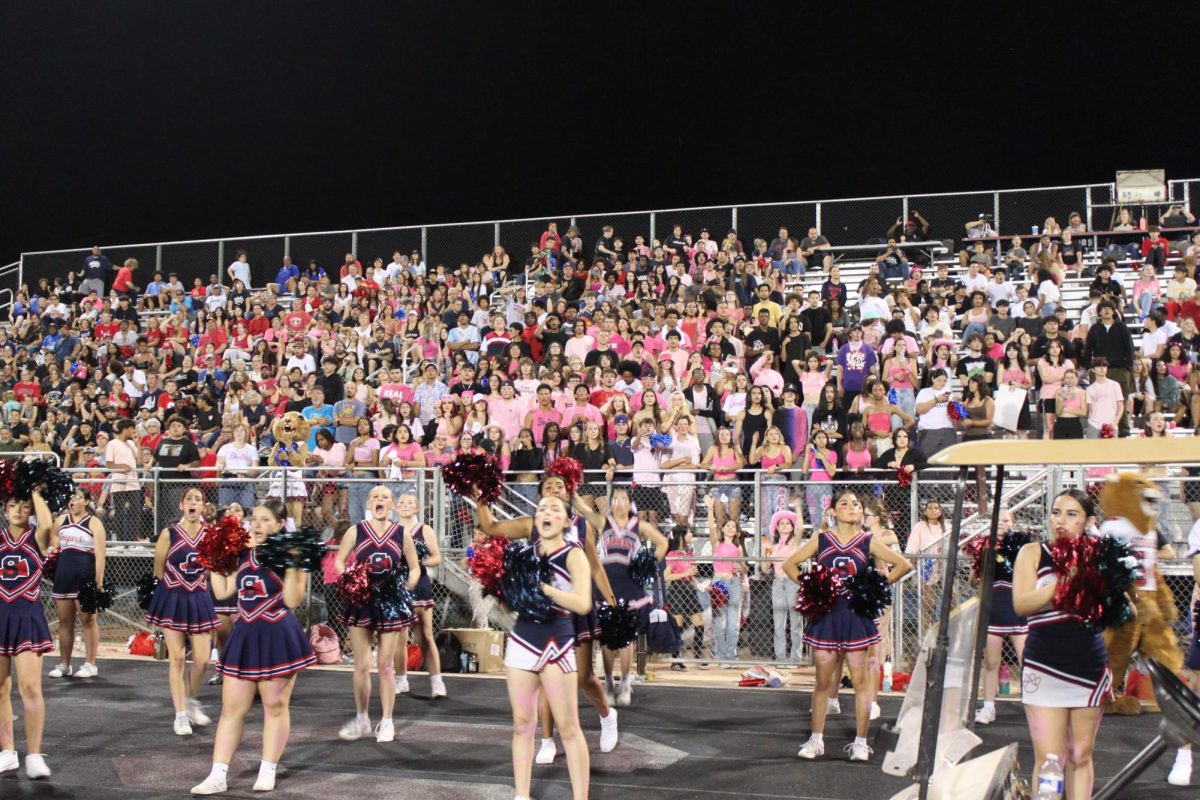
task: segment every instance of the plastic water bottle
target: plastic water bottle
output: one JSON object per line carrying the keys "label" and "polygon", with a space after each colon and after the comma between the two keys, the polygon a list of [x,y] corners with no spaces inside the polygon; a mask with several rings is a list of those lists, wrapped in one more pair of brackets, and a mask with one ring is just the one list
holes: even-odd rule
{"label": "plastic water bottle", "polygon": [[1011,673],[1008,665],[1005,663],[999,667],[999,691],[1001,695],[1009,695],[1011,691]]}
{"label": "plastic water bottle", "polygon": [[886,692],[892,692],[894,668],[890,658],[885,660],[883,667],[883,683],[882,690]]}
{"label": "plastic water bottle", "polygon": [[1064,788],[1064,774],[1056,754],[1049,754],[1039,769],[1036,791],[1035,800],[1062,800]]}
{"label": "plastic water bottle", "polygon": [[1032,225],[1031,228],[1031,232],[1033,236],[1037,236],[1039,233],[1040,228],[1036,225]]}

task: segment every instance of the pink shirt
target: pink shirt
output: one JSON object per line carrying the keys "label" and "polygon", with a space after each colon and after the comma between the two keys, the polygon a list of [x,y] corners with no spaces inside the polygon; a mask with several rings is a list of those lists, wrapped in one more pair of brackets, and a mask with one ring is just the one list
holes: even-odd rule
{"label": "pink shirt", "polygon": [[525,416],[529,409],[527,403],[522,398],[514,396],[513,400],[506,400],[501,397],[491,397],[488,401],[488,413],[491,422],[499,426],[504,432],[506,439],[515,440],[523,426]]}
{"label": "pink shirt", "polygon": [[718,560],[718,557],[730,558],[742,556],[742,550],[736,545],[729,542],[719,542],[713,549],[713,557],[714,555],[713,567],[714,575],[724,575],[728,576],[733,574],[736,562],[725,560]]}
{"label": "pink shirt", "polygon": [[1116,425],[1118,411],[1123,407],[1124,398],[1119,383],[1110,379],[1100,382],[1094,382],[1085,390],[1089,405],[1088,420],[1089,426],[1099,428],[1106,424]]}

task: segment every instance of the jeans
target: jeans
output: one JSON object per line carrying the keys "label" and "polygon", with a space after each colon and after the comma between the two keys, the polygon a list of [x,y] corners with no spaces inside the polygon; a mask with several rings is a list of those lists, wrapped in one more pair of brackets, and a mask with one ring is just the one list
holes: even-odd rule
{"label": "jeans", "polygon": [[781,272],[786,275],[803,275],[805,272],[804,262],[799,259],[794,258],[787,260],[772,261],[772,266]]}
{"label": "jeans", "polygon": [[830,504],[832,497],[832,483],[817,483],[809,484],[806,490],[806,495],[810,525],[815,530],[820,526],[823,519],[825,510]]}
{"label": "jeans", "polygon": [[716,580],[722,581],[729,589],[729,598],[725,607],[713,610],[714,639],[713,652],[716,659],[724,661],[732,661],[737,659],[737,647],[740,631],[742,588],[741,580],[736,575],[716,575]]}
{"label": "jeans", "polygon": [[762,506],[760,515],[764,534],[767,532],[771,517],[777,511],[786,510],[788,491],[784,475],[762,475]]}
{"label": "jeans", "polygon": [[218,489],[218,506],[226,507],[235,502],[240,504],[248,516],[256,504],[255,494],[253,484],[247,481],[225,480],[220,483]]}
{"label": "jeans", "polygon": [[968,340],[971,335],[976,334],[983,336],[987,331],[986,325],[982,323],[973,322],[968,324],[963,328],[962,341]]}
{"label": "jeans", "polygon": [[1058,304],[1051,302],[1047,302],[1042,307],[1040,311],[1040,316],[1043,320],[1053,316]]}
{"label": "jeans", "polygon": [[[895,405],[911,417],[916,417],[915,404],[915,389],[898,388],[893,390],[896,398]],[[892,422],[893,430],[899,429],[901,422],[897,415],[893,415]]]}
{"label": "jeans", "polygon": [[[802,645],[803,617],[795,608],[798,586],[785,576],[776,576],[772,582],[771,597],[774,637],[774,657],[776,661],[787,661],[798,662]],[[790,657],[787,645],[787,634],[789,627],[791,634],[791,644]]]}
{"label": "jeans", "polygon": [[348,519],[352,524],[356,524],[366,519],[365,505],[369,494],[376,484],[364,475],[355,474],[350,476],[351,480],[347,480],[348,496],[347,507]]}
{"label": "jeans", "polygon": [[514,482],[505,484],[520,496],[528,501],[531,506],[536,506],[538,502],[538,483],[523,483]]}
{"label": "jeans", "polygon": [[1143,319],[1151,313],[1157,304],[1154,297],[1148,292],[1145,292],[1139,296],[1137,303],[1138,311]]}
{"label": "jeans", "polygon": [[[143,503],[143,493],[139,490],[111,492],[110,498],[112,503],[112,527],[110,532],[114,539],[121,541],[136,541],[139,537],[137,528]],[[150,539],[154,539],[159,531],[155,530],[148,533]]]}

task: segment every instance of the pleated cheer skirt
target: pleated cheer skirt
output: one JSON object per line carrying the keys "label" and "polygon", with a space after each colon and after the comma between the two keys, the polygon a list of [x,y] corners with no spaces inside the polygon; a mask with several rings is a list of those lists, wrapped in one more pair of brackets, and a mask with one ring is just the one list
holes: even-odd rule
{"label": "pleated cheer skirt", "polygon": [[217,671],[226,676],[243,680],[255,681],[288,677],[301,671],[316,661],[311,645],[298,620],[290,613],[277,621],[258,620],[251,622],[237,620],[225,645]]}

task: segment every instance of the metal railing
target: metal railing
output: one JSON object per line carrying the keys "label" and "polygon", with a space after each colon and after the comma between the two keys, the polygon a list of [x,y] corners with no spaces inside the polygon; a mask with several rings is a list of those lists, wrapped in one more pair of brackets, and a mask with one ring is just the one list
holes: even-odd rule
{"label": "metal railing", "polygon": [[[697,239],[700,228],[710,227],[715,241],[727,231],[736,230],[748,253],[756,236],[771,241],[782,224],[799,240],[810,226],[819,229],[835,247],[881,241],[894,223],[917,211],[932,224],[932,234],[957,242],[963,236],[963,225],[983,212],[992,215],[992,227],[1005,233],[1022,233],[1042,224],[1048,215],[1064,219],[1072,210],[1082,213],[1091,230],[1096,211],[1112,208],[1115,196],[1113,183],[1066,186],[782,202],[570,215],[552,214],[527,218],[439,224],[105,245],[114,256],[138,258],[144,268],[177,272],[184,281],[216,271],[221,276],[237,250],[246,250],[253,268],[263,273],[255,286],[272,282],[280,259],[287,254],[298,264],[313,258],[327,268],[341,263],[345,253],[388,261],[393,250],[418,251],[425,265],[478,264],[483,254],[500,245],[506,248],[512,258],[522,260],[530,242],[536,242],[548,221],[558,222],[563,234],[567,225],[577,226],[587,243],[596,240],[602,225],[613,224],[616,234],[632,245],[635,235],[642,234],[648,243],[666,237],[675,223]],[[88,247],[25,252],[21,255],[17,284],[39,277],[65,276],[69,270],[79,271]],[[1169,181],[1170,200],[1189,204],[1194,179]]]}

